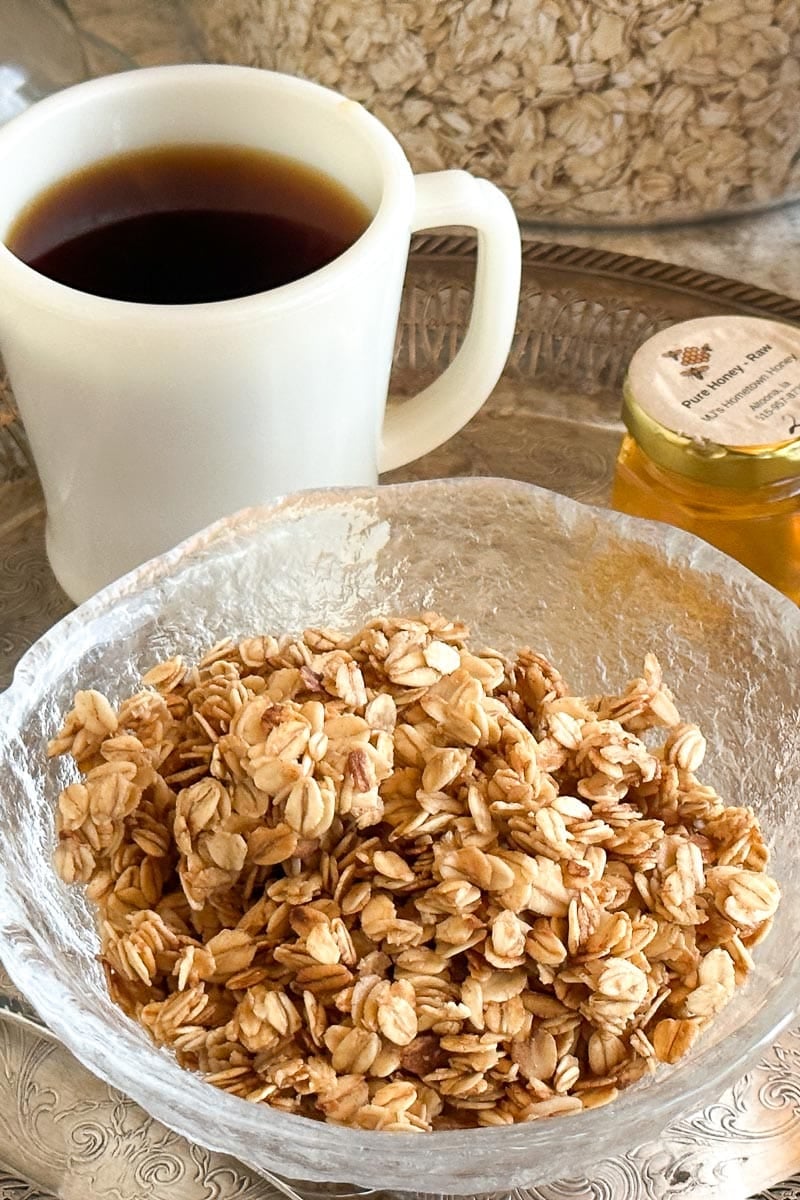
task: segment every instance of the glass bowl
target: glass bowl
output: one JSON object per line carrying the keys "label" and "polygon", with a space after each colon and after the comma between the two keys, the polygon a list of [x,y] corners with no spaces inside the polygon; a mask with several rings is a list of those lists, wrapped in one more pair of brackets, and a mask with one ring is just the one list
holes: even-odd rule
{"label": "glass bowl", "polygon": [[[593,509],[528,485],[495,479],[460,479],[365,489],[308,493],[223,520],[96,595],[46,634],[21,661],[11,688],[0,700],[0,955],[13,979],[57,1036],[90,1070],[133,1097],[156,1118],[194,1141],[235,1156],[254,1169],[299,1179],[393,1190],[469,1194],[591,1173],[593,1163],[653,1139],[669,1120],[712,1102],[788,1024],[800,999],[800,823],[796,816],[800,782],[797,725],[800,708],[800,610],[731,560],[686,533]],[[51,869],[54,799],[75,771],[65,760],[46,761],[44,751],[78,687],[97,687],[115,700],[137,687],[140,673],[160,657],[180,653],[191,658],[224,635],[301,630],[310,623],[354,627],[369,615],[424,608],[467,619],[477,640],[506,649],[528,643],[554,659],[574,688],[591,694],[638,676],[647,649],[659,655],[683,716],[701,724],[711,743],[703,775],[730,803],[752,803],[762,816],[783,898],[771,936],[757,948],[754,974],[686,1059],[623,1093],[608,1107],[522,1126],[416,1135],[355,1131],[249,1104],[182,1070],[109,1001],[95,955],[99,942],[82,890],[63,886]]]}

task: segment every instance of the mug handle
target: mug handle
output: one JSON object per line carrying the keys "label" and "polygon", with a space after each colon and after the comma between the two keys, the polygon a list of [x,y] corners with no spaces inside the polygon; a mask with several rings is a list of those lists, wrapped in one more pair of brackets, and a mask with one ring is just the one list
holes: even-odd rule
{"label": "mug handle", "polygon": [[477,231],[477,261],[473,305],[467,332],[459,351],[440,377],[416,396],[386,409],[379,465],[380,472],[395,469],[433,450],[461,429],[485,402],[503,371],[514,333],[519,298],[521,271],[521,236],[512,204],[496,186],[459,169],[415,175],[416,199],[411,232],[445,226],[469,226]]}

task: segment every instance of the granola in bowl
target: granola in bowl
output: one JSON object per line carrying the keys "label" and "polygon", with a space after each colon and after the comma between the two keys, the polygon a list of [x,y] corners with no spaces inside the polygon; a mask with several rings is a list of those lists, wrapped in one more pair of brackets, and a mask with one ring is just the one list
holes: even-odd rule
{"label": "granola in bowl", "polygon": [[618,695],[575,696],[548,660],[525,648],[512,657],[470,646],[464,625],[428,612],[415,619],[376,617],[352,636],[316,627],[297,637],[257,637],[220,643],[194,666],[171,658],[143,676],[143,689],[115,708],[98,691],[80,691],[49,754],[71,754],[83,776],[59,797],[57,869],[67,883],[84,883],[99,915],[103,964],[111,997],[184,1065],[230,1093],[294,1113],[371,1130],[423,1131],[523,1122],[603,1105],[660,1063],[676,1063],[729,1000],[751,965],[750,949],[767,933],[780,898],[757,819],[750,808],[728,806],[699,778],[706,742],[697,726],[682,722],[654,656],[646,655],[643,674]]}

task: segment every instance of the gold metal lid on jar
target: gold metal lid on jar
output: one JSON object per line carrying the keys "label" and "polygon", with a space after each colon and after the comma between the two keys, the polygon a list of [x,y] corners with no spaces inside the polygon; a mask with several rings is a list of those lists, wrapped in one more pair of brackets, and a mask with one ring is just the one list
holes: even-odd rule
{"label": "gold metal lid on jar", "polygon": [[688,321],[658,333],[641,346],[631,360],[623,391],[623,419],[631,436],[657,465],[713,486],[748,489],[800,476],[800,328],[752,317],[724,316]]}

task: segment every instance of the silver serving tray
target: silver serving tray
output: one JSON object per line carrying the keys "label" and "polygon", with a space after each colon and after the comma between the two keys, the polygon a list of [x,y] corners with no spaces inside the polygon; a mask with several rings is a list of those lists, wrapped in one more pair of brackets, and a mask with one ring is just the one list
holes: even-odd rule
{"label": "silver serving tray", "polygon": [[[748,313],[800,324],[800,303],[755,287],[684,268],[601,251],[526,241],[518,330],[506,370],[490,401],[459,435],[427,457],[386,477],[387,481],[455,475],[499,475],[535,482],[589,503],[606,504],[620,438],[619,399],[625,367],[636,347],[658,329],[682,320],[715,313]],[[0,969],[0,1200],[34,1200],[55,1195],[68,1200],[257,1200],[300,1193],[307,1200],[352,1195],[349,1190],[262,1180],[231,1160],[193,1146],[148,1117],[138,1106],[89,1075],[42,1026]],[[515,1195],[514,1200],[739,1200],[787,1179],[764,1195],[773,1200],[800,1200],[800,1182],[788,1178],[800,1169],[800,1028],[798,1024],[718,1103],[622,1157],[598,1163],[592,1180],[562,1181]],[[13,400],[0,382],[0,688],[8,683],[15,663],[30,643],[71,607],[50,573],[44,551],[44,506]],[[421,236],[415,240],[403,305],[392,390],[396,403],[417,392],[449,363],[464,333],[470,308],[475,242],[467,238]]]}

